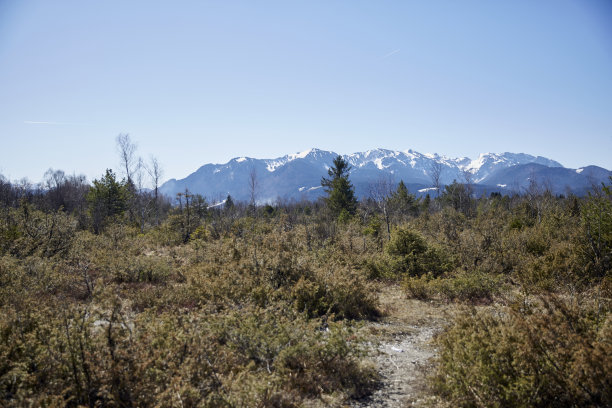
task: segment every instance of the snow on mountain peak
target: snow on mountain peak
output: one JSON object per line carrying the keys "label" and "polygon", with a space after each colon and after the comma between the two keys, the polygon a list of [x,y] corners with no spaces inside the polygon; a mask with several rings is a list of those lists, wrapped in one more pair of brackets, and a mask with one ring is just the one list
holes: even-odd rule
{"label": "snow on mountain peak", "polygon": [[286,155],[280,158],[275,159],[265,160],[267,170],[270,172],[274,172],[278,168],[288,163],[297,159],[304,159],[308,157],[322,151],[314,147],[304,151]]}
{"label": "snow on mountain peak", "polygon": [[382,163],[382,158],[378,158],[373,161],[377,168],[381,170],[385,169],[385,168],[389,166],[384,166]]}
{"label": "snow on mountain peak", "polygon": [[[442,166],[441,181],[445,185],[455,180],[461,182],[468,178],[475,184],[488,184],[500,188],[502,184],[510,185],[515,181],[511,178],[504,178],[507,170],[517,175],[524,167],[517,169],[510,168],[533,163],[541,165],[532,167],[539,169],[547,167],[564,167],[559,163],[544,157],[520,153],[483,153],[473,160],[467,157],[455,158],[433,153],[424,154],[413,150],[390,150],[378,148],[356,153],[341,155],[351,167],[351,178],[356,188],[362,195],[367,193],[367,184],[374,182],[378,176],[389,176],[398,183],[400,179],[421,189],[431,187],[431,171],[436,162]],[[217,197],[225,196],[229,191],[239,199],[244,199],[242,195],[251,168],[263,169],[258,175],[261,188],[266,197],[274,197],[286,194],[299,198],[298,194],[321,194],[319,184],[321,176],[325,176],[337,154],[333,152],[313,148],[273,159],[258,159],[241,156],[235,158],[224,164],[206,164],[183,180],[171,180],[163,185],[163,193],[171,196],[187,188],[206,195]],[[575,178],[590,172],[590,167],[571,170]],[[599,173],[607,177],[606,169],[602,169]],[[560,174],[558,169],[551,169],[552,174]],[[472,173],[472,177],[466,177],[465,171]],[[272,173],[282,168],[277,174]]]}
{"label": "snow on mountain peak", "polygon": [[[541,156],[534,156],[522,153],[483,153],[473,160],[467,157],[454,158],[434,153],[420,153],[410,149],[400,151],[378,148],[360,152],[342,155],[345,159],[355,170],[368,168],[386,171],[392,174],[406,173],[406,169],[416,170],[423,178],[428,179],[433,163],[440,163],[444,169],[442,176],[443,182],[449,182],[454,179],[462,180],[464,171],[473,174],[473,182],[481,182],[501,168],[530,163],[542,164],[548,167],[564,167],[559,163]],[[273,172],[293,161],[299,159],[311,162],[321,162],[326,169],[335,153],[314,148],[290,154],[274,159],[262,159],[268,172]],[[222,169],[233,163],[241,164],[246,161],[258,160],[242,156],[231,160]],[[217,168],[216,173],[221,169]]]}
{"label": "snow on mountain peak", "polygon": [[305,151],[293,154],[288,155],[288,161],[291,161],[300,158],[305,158],[310,154],[317,150],[313,148],[312,148]]}

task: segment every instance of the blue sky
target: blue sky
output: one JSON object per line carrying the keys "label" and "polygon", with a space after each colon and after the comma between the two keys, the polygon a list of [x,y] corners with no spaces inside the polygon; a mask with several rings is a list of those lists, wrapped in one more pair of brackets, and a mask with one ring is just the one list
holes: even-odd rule
{"label": "blue sky", "polygon": [[238,156],[271,158],[316,147],[344,154],[378,147],[472,157],[485,152],[522,152],[554,158],[569,168],[592,164],[612,169],[612,2],[604,0],[579,1],[555,0],[497,2],[491,1],[205,1],[0,1],[0,173],[11,179],[26,177],[38,182],[49,167],[85,174],[90,180],[101,176],[106,168],[119,168],[114,139],[120,133],[129,133],[142,157],[156,156],[164,166],[166,178],[182,178],[207,162],[221,163]]}

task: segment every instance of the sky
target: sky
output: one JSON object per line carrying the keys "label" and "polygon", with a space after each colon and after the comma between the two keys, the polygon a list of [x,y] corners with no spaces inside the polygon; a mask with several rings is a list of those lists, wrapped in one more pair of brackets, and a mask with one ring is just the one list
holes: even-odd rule
{"label": "sky", "polygon": [[522,152],[551,158],[572,169],[591,164],[612,170],[612,2],[607,0],[425,1],[322,0],[304,1],[63,1],[0,1],[0,173],[12,181],[26,177],[37,183],[49,167],[87,176],[90,181],[103,175],[106,168],[119,169],[115,140],[119,133],[128,133],[145,160],[154,155],[164,168],[165,178],[183,178],[207,163],[223,163],[234,157],[273,158],[315,147],[343,154],[382,148],[476,158],[481,152]]}

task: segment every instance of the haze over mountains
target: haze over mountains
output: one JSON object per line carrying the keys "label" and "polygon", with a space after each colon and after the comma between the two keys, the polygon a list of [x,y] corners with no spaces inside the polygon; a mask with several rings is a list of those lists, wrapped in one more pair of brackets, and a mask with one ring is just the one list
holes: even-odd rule
{"label": "haze over mountains", "polygon": [[[398,151],[382,149],[376,149],[342,156],[352,166],[350,177],[359,198],[369,196],[370,186],[382,177],[390,178],[396,182],[403,180],[411,192],[420,195],[424,194],[433,186],[431,174],[434,166],[441,168],[440,178],[441,184],[449,184],[456,180],[463,183],[469,178],[476,194],[499,192],[508,194],[525,191],[532,180],[556,194],[566,194],[570,192],[579,195],[584,195],[592,186],[608,180],[612,172],[597,166],[588,166],[577,169],[564,168],[561,163],[548,158],[521,153],[486,153],[473,160],[467,157],[452,158],[435,154],[424,154],[411,150]],[[313,148],[306,151],[273,159],[257,159],[246,157],[237,157],[224,164],[206,164],[185,178],[180,180],[172,179],[162,185],[159,191],[171,197],[186,190],[203,195],[213,202],[222,201],[229,193],[234,199],[248,200],[250,196],[250,177],[254,173],[257,181],[256,196],[259,203],[272,202],[278,199],[315,199],[324,193],[320,183],[338,153]]]}

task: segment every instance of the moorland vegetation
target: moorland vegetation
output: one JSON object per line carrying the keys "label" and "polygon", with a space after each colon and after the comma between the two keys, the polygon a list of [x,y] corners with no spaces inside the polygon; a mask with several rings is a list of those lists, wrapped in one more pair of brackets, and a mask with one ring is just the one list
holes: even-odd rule
{"label": "moorland vegetation", "polygon": [[171,199],[141,189],[127,166],[127,176],[120,180],[111,169],[90,185],[82,178],[51,171],[41,189],[0,179],[0,406],[129,406],[292,407],[311,403],[338,404],[365,396],[379,385],[377,371],[364,359],[373,348],[358,328],[363,321],[378,319],[384,313],[377,298],[381,287],[400,284],[408,297],[435,302],[456,303],[460,310],[436,340],[439,353],[430,380],[430,391],[442,405],[471,407],[612,406],[612,279],[612,190],[610,185],[595,186],[588,197],[554,196],[535,182],[522,194],[474,197],[467,182],[444,186],[437,197],[416,198],[402,183],[373,182],[371,198],[359,201],[342,195],[351,189],[347,171],[329,172],[327,199],[315,202],[281,200],[263,205],[230,201],[215,207],[203,197],[186,191]]}

